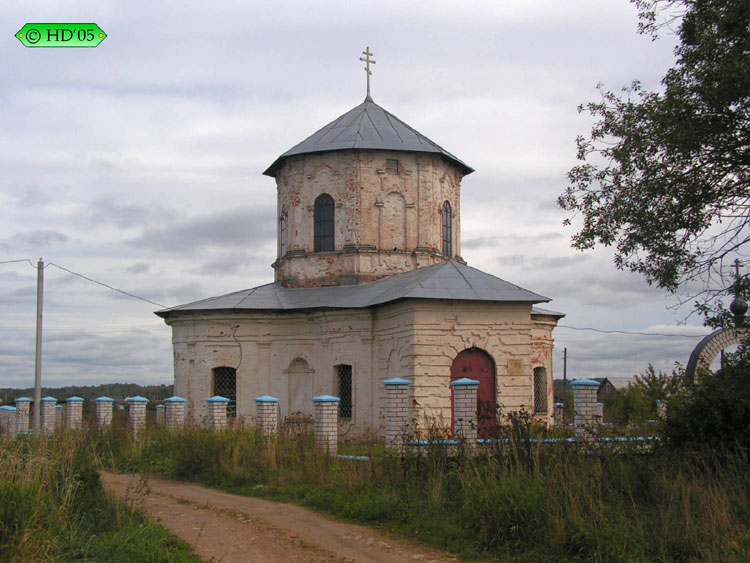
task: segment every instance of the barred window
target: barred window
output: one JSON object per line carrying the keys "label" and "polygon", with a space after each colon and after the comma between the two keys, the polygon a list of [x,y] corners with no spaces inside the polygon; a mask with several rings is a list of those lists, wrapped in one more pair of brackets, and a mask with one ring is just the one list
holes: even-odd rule
{"label": "barred window", "polygon": [[316,198],[314,205],[314,252],[334,251],[334,200],[329,194],[322,194]]}
{"label": "barred window", "polygon": [[442,231],[443,255],[447,257],[452,257],[452,209],[449,202],[445,200],[442,210]]}
{"label": "barred window", "polygon": [[399,160],[397,159],[386,159],[386,168],[387,172],[396,174],[399,173]]}
{"label": "barred window", "polygon": [[236,418],[237,411],[236,400],[237,395],[236,390],[236,368],[222,366],[222,367],[213,368],[212,372],[213,378],[213,395],[217,395],[229,399],[227,406],[227,417]]}
{"label": "barred window", "polygon": [[287,221],[288,215],[286,207],[283,205],[279,219],[279,230],[280,252],[280,257],[284,257],[286,253],[287,249]]}
{"label": "barred window", "polygon": [[534,383],[534,413],[542,413],[547,412],[548,408],[547,399],[548,395],[547,384],[547,375],[545,367],[538,367],[533,370]]}
{"label": "barred window", "polygon": [[352,365],[341,364],[336,366],[338,381],[338,397],[340,398],[339,407],[339,418],[344,419],[351,419],[353,411],[352,390]]}

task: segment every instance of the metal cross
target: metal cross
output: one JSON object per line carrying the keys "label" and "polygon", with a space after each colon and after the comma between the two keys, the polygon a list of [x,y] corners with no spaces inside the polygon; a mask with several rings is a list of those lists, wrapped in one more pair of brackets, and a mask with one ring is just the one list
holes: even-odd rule
{"label": "metal cross", "polygon": [[376,62],[369,57],[375,54],[369,51],[369,46],[367,46],[365,51],[361,53],[366,57],[360,57],[360,61],[366,62],[366,66],[364,67],[366,71],[367,75],[367,97],[370,98],[370,77],[372,73],[370,69],[370,64],[376,64]]}
{"label": "metal cross", "polygon": [[735,270],[735,278],[736,282],[735,291],[735,296],[738,297],[739,295],[739,283],[740,277],[739,268],[743,265],[741,261],[737,258],[736,258],[734,262]]}

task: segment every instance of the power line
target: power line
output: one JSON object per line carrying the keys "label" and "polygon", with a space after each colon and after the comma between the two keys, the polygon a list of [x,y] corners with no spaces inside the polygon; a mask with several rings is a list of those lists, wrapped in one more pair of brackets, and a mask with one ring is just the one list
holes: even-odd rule
{"label": "power line", "polygon": [[706,334],[696,335],[675,334],[657,333],[650,333],[635,331],[611,330],[605,330],[588,327],[577,327],[566,325],[557,325],[557,328],[564,328],[581,331],[591,331],[606,334],[614,334],[637,335],[648,336],[669,337],[692,338],[704,338]]}
{"label": "power line", "polygon": [[166,309],[172,309],[172,307],[167,306],[140,296],[127,292],[86,276],[68,269],[59,265],[52,263],[48,263],[47,266],[54,266],[62,270],[86,280],[122,294],[160,307]]}
{"label": "power line", "polygon": [[23,262],[28,262],[32,267],[36,269],[36,266],[28,259],[20,259],[16,260],[0,261],[0,264],[18,263]]}

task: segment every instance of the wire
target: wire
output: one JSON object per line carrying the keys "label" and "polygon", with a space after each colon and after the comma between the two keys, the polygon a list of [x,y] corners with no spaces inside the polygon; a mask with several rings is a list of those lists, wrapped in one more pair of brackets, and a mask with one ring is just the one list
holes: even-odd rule
{"label": "wire", "polygon": [[160,307],[166,309],[171,309],[173,308],[159,303],[122,290],[109,285],[68,269],[59,265],[52,263],[48,263],[47,266],[54,266],[73,275],[77,276],[88,281],[102,286],[125,295]]}
{"label": "wire", "polygon": [[28,262],[32,267],[36,269],[36,266],[28,259],[21,259],[17,260],[0,261],[0,264],[18,263],[23,262]]}
{"label": "wire", "polygon": [[673,334],[659,333],[650,333],[635,331],[611,330],[604,330],[588,327],[575,327],[567,325],[557,325],[557,328],[565,328],[573,330],[586,331],[591,331],[606,334],[614,334],[637,335],[647,336],[670,337],[693,338],[704,338],[706,334],[696,335]]}

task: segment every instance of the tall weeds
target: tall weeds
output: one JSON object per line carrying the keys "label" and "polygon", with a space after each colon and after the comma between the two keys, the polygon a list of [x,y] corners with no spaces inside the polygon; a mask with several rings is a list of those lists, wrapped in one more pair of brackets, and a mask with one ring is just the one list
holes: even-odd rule
{"label": "tall weeds", "polygon": [[93,449],[87,435],[77,434],[58,434],[49,438],[23,437],[11,442],[0,442],[0,561],[90,560],[107,561],[160,560],[195,561],[186,546],[158,527],[149,524],[139,515],[131,512],[106,495],[101,483]]}

